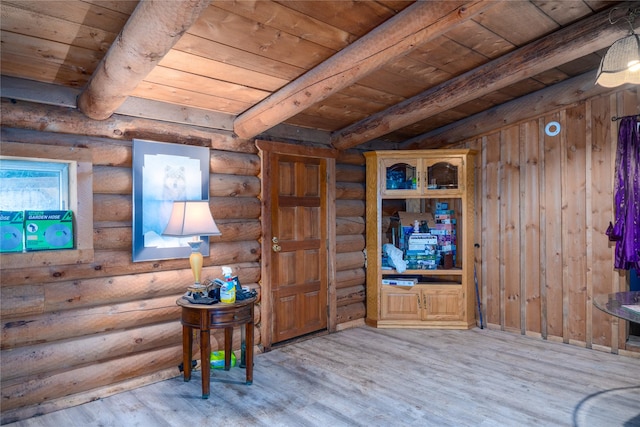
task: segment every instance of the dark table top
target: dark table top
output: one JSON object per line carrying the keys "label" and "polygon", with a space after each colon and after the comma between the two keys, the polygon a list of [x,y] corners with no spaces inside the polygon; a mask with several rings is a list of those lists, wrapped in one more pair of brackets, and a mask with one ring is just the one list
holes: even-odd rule
{"label": "dark table top", "polygon": [[636,323],[640,323],[640,312],[633,310],[630,306],[635,306],[635,310],[640,310],[640,291],[629,291],[625,292],[619,292],[606,295],[600,295],[595,297],[593,302],[596,307],[605,312],[620,318]]}
{"label": "dark table top", "polygon": [[233,303],[228,303],[218,302],[214,304],[196,304],[189,302],[186,298],[181,297],[176,300],[177,305],[184,307],[202,309],[215,309],[220,310],[227,309],[235,307],[241,307],[250,304],[254,303],[257,299],[256,297],[252,297],[244,300],[237,300]]}

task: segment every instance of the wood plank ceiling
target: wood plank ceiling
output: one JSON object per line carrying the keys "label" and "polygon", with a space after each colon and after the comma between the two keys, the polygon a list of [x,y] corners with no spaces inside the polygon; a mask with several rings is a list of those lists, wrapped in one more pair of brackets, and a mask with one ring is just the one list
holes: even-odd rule
{"label": "wood plank ceiling", "polygon": [[[276,124],[324,132],[335,147],[344,149],[375,141],[397,146],[406,140],[418,141],[429,132],[522,96],[596,69],[607,46],[630,31],[628,23],[609,24],[609,11],[622,16],[629,6],[640,4],[594,0],[526,1],[441,1],[419,2],[396,0],[356,1],[321,1],[189,0],[151,3],[151,14],[140,12],[138,1],[108,0],[63,1],[3,0],[1,6],[1,75],[73,89],[102,108],[108,103],[85,88],[98,70],[117,81],[120,99],[113,111],[127,98],[180,106],[227,118],[241,138],[267,137]],[[98,65],[118,38],[132,63],[114,55],[113,69]],[[181,4],[182,9],[173,8],[160,17],[152,14],[163,3]],[[100,86],[96,75],[95,88],[107,94],[109,85]],[[118,66],[129,71],[113,77]]]}

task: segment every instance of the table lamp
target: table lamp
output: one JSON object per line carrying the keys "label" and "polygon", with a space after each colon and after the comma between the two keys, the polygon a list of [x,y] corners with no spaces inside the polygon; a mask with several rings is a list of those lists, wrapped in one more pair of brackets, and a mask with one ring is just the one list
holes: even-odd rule
{"label": "table lamp", "polygon": [[194,284],[187,289],[192,295],[196,293],[203,294],[206,298],[208,291],[208,287],[201,284],[201,274],[203,263],[203,257],[200,251],[202,241],[199,236],[216,236],[221,234],[211,214],[208,200],[197,200],[193,201],[174,201],[172,210],[169,221],[162,235],[177,237],[194,237],[188,243],[191,248],[191,253],[189,259],[191,268],[194,278]]}

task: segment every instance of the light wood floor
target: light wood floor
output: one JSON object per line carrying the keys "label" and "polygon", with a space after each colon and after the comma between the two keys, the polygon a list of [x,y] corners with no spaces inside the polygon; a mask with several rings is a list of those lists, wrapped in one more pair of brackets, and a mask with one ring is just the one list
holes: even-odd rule
{"label": "light wood floor", "polygon": [[244,370],[236,367],[227,372],[212,370],[212,397],[208,400],[201,399],[200,372],[195,372],[191,382],[186,383],[179,377],[82,405],[9,425],[22,427],[43,426],[264,426],[605,426],[640,426],[640,359],[585,349],[565,344],[549,342],[505,332],[475,329],[467,331],[389,330],[360,327],[296,343],[256,356],[253,386],[244,385]]}

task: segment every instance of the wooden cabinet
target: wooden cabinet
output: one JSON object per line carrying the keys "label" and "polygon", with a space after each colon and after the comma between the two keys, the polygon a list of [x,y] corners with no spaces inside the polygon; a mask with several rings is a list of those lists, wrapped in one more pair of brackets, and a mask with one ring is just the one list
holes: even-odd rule
{"label": "wooden cabinet", "polygon": [[464,310],[462,290],[448,285],[442,286],[434,285],[426,286],[418,285],[408,289],[396,286],[383,285],[381,291],[380,313],[382,318],[388,320],[402,320],[421,321],[425,320],[440,321],[463,321]]}
{"label": "wooden cabinet", "polygon": [[[471,150],[416,150],[412,151],[374,151],[365,153],[367,168],[367,324],[377,327],[399,327],[467,329],[475,324],[475,294],[473,278],[474,159],[475,153]],[[395,248],[395,260],[401,253],[401,266],[396,266],[389,253],[391,248]],[[405,282],[406,286],[385,284]]]}

